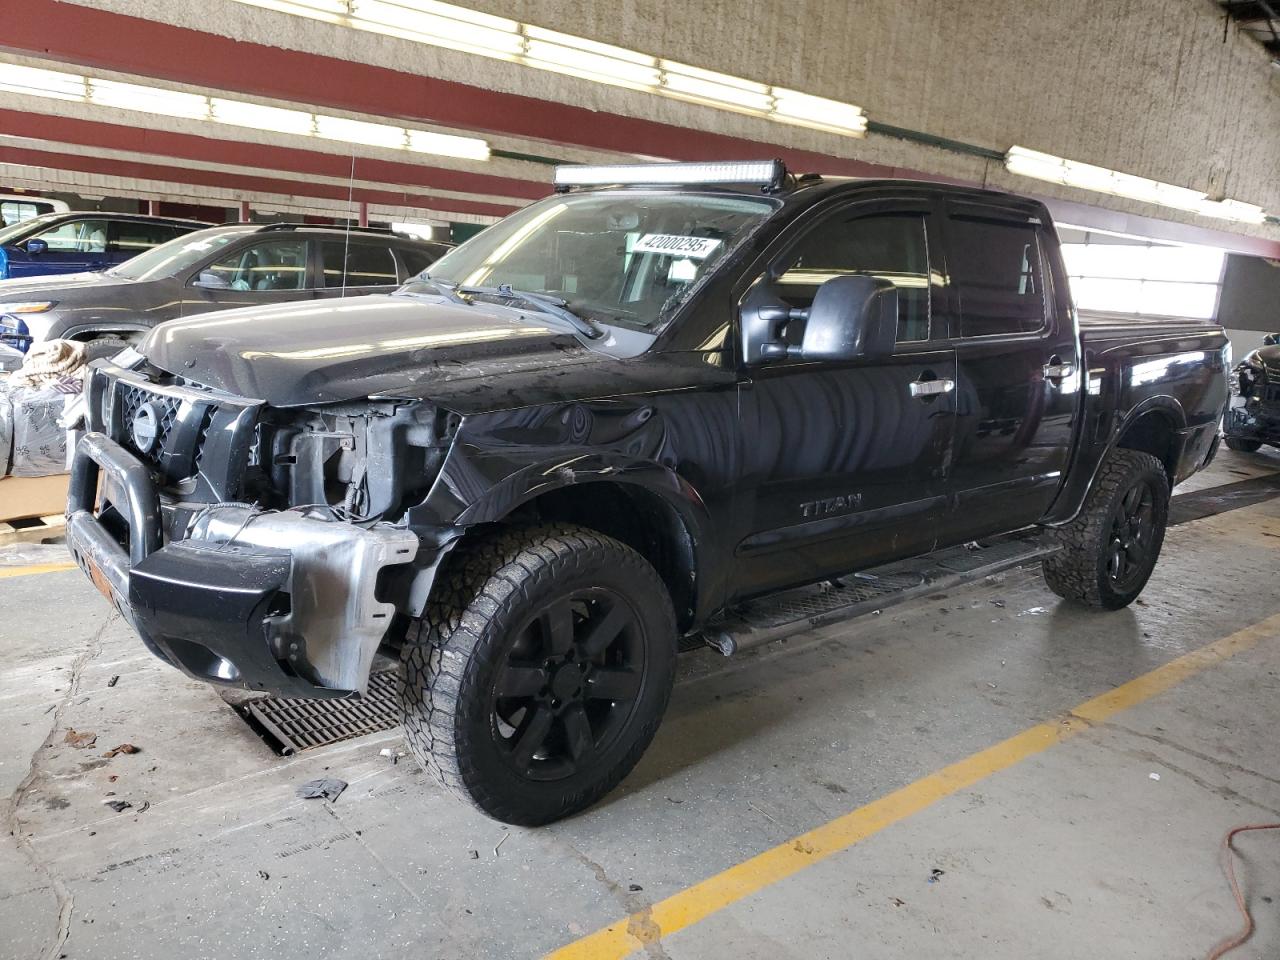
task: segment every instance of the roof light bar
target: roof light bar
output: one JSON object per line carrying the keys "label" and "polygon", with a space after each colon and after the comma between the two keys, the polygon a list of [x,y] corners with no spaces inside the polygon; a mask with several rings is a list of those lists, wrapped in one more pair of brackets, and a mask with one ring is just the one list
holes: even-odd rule
{"label": "roof light bar", "polygon": [[242,4],[284,12],[342,26],[505,61],[616,86],[845,136],[865,136],[867,122],[861,107],[686,64],[434,0],[236,0]]}
{"label": "roof light bar", "polygon": [[1261,207],[1232,199],[1210,200],[1206,193],[1063,158],[1014,145],[1006,154],[1005,167],[1012,173],[1051,182],[1196,213],[1208,217],[1247,223],[1263,223],[1267,215]]}
{"label": "roof light bar", "polygon": [[553,182],[559,191],[578,186],[621,185],[691,185],[714,184],[751,184],[769,188],[780,187],[787,172],[781,160],[770,161],[649,163],[645,164],[556,166]]}
{"label": "roof light bar", "polygon": [[372,122],[265,105],[218,96],[186,92],[153,85],[118,81],[0,62],[0,89],[25,95],[75,101],[162,116],[200,120],[278,133],[284,133],[463,159],[489,160],[491,148],[483,139],[409,128],[395,124]]}

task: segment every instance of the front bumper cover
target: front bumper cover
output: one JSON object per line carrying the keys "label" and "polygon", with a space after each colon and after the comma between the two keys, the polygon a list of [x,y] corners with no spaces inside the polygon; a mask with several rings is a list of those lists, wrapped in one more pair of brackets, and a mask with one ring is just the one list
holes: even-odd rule
{"label": "front bumper cover", "polygon": [[307,517],[295,512],[257,514],[248,505],[226,504],[199,508],[176,541],[163,545],[161,502],[147,467],[136,457],[101,433],[89,432],[79,442],[73,463],[68,505],[67,542],[76,562],[132,625],[152,652],[195,679],[300,697],[338,697],[364,693],[372,660],[397,608],[376,596],[382,570],[419,559],[420,540],[413,532],[388,526],[363,527]]}
{"label": "front bumper cover", "polygon": [[1280,444],[1280,402],[1264,401],[1253,398],[1234,398],[1225,415],[1223,423],[1223,433],[1230,438],[1253,440],[1270,444]]}

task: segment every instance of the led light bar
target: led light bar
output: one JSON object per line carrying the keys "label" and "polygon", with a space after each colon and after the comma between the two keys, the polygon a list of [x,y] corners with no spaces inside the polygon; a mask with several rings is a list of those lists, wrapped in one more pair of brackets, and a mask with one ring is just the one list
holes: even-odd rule
{"label": "led light bar", "polygon": [[781,185],[786,172],[781,160],[736,162],[690,162],[608,165],[556,166],[553,182],[558,190],[564,190],[574,186],[631,185],[751,184],[774,188]]}
{"label": "led light bar", "polygon": [[435,155],[488,161],[491,149],[483,139],[270,106],[218,96],[186,92],[150,85],[105,79],[0,62],[0,89],[25,95],[75,101],[162,116],[194,119],[278,133],[284,133]]}
{"label": "led light bar", "polygon": [[1267,216],[1261,207],[1232,199],[1210,200],[1206,193],[1063,158],[1014,145],[1006,154],[1005,165],[1010,172],[1046,181],[1187,211],[1210,217],[1248,223],[1263,223]]}
{"label": "led light bar", "polygon": [[861,107],[656,57],[651,55],[434,0],[236,0],[242,4],[294,14],[316,20],[577,77],[596,82],[846,136],[865,136],[867,123]]}

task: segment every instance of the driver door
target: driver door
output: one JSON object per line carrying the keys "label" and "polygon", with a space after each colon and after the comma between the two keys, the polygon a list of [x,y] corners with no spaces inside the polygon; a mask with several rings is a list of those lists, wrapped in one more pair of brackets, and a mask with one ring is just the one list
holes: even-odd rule
{"label": "driver door", "polygon": [[[897,346],[891,356],[811,363],[799,357],[752,365],[740,382],[740,432],[744,473],[733,594],[739,597],[840,574],[933,548],[944,509],[944,484],[955,422],[956,353],[940,343],[948,334],[932,317],[941,298],[941,265],[930,261],[934,228],[930,200],[906,198],[845,203],[807,227],[791,240],[754,284],[743,300],[773,299],[794,308],[810,306],[820,283],[837,275],[870,275],[893,282],[898,294]],[[799,345],[803,321],[790,321],[780,333],[788,344]]]}

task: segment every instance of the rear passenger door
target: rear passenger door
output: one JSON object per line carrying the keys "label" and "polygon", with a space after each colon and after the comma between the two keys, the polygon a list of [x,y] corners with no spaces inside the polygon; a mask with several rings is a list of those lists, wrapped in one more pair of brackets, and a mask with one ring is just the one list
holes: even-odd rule
{"label": "rear passenger door", "polygon": [[1031,524],[1043,516],[1059,489],[1071,448],[1080,377],[1075,330],[1070,314],[1055,307],[1053,271],[1049,268],[1058,248],[1046,225],[1023,209],[954,202],[947,203],[945,220],[952,334],[958,363],[955,440],[949,479],[950,509],[946,525],[948,541],[954,543]]}
{"label": "rear passenger door", "polygon": [[318,295],[328,298],[361,294],[386,293],[394,291],[400,285],[397,261],[389,243],[354,237],[347,239],[327,239],[320,242],[321,268],[324,283]]}

